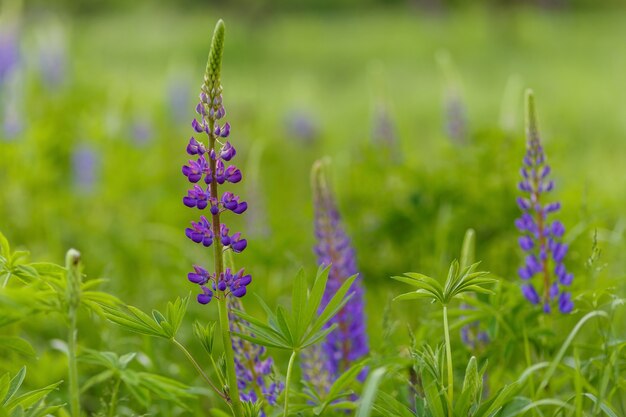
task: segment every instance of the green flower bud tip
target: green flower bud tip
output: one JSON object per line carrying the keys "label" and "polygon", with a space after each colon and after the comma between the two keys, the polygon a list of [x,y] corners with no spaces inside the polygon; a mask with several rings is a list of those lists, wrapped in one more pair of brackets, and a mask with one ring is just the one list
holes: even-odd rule
{"label": "green flower bud tip", "polygon": [[80,291],[82,271],[81,270],[81,256],[80,252],[74,249],[69,249],[66,255],[66,266],[67,274],[66,295],[69,306],[73,309],[77,308],[80,301]]}
{"label": "green flower bud tip", "polygon": [[219,19],[216,25],[213,34],[205,75],[204,91],[207,95],[212,98],[216,97],[219,93],[220,85],[220,75],[223,52],[225,28],[223,20]]}
{"label": "green flower bud tip", "polygon": [[532,89],[527,89],[525,95],[526,122],[526,129],[527,137],[529,142],[539,140],[536,117],[534,98],[534,94]]}

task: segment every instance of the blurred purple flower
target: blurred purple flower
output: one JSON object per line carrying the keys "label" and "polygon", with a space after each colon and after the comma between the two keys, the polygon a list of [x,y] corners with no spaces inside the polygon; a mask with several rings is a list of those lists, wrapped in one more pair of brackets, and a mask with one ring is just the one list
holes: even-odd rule
{"label": "blurred purple flower", "polygon": [[75,186],[82,191],[92,191],[95,186],[97,179],[97,172],[99,161],[97,153],[95,151],[90,145],[84,143],[79,145],[73,150],[72,157],[72,169]]}
{"label": "blurred purple flower", "polygon": [[[369,345],[365,327],[364,304],[364,293],[362,279],[357,270],[355,252],[351,245],[349,238],[343,229],[340,216],[334,198],[323,171],[323,164],[319,160],[313,167],[313,183],[315,210],[315,234],[318,242],[315,248],[319,265],[331,266],[327,285],[320,308],[324,308],[345,280],[351,276],[358,275],[351,288],[352,297],[340,312],[327,325],[337,324],[337,328],[327,336],[326,340],[322,342],[322,350],[314,350],[305,357],[307,362],[313,360],[318,361],[324,358],[322,366],[318,363],[304,365],[305,379],[311,383],[323,381],[333,381],[353,364],[369,353]],[[359,375],[359,380],[365,380],[366,370]],[[321,390],[328,387],[316,387]]]}
{"label": "blurred purple flower", "polygon": [[[266,355],[266,348],[235,336],[231,336],[232,344],[235,355],[235,364],[241,400],[245,402],[255,402],[259,399],[263,399],[268,404],[272,406],[276,405],[278,397],[284,389],[283,383],[274,379],[273,364],[273,357]],[[228,301],[230,324],[230,331],[236,333],[246,333],[249,324],[243,319],[232,312],[235,310],[244,310],[240,299],[229,297]],[[260,416],[266,416],[263,409]]]}
{"label": "blurred purple flower", "polygon": [[3,85],[14,70],[18,67],[20,60],[20,48],[19,41],[20,39],[17,25],[9,23],[5,25],[3,22],[3,27],[0,27],[0,91],[3,90]]}
{"label": "blurred purple flower", "polygon": [[300,109],[293,109],[285,116],[285,124],[288,135],[293,138],[304,144],[311,144],[318,138],[319,134],[318,125],[313,116],[307,111]]}

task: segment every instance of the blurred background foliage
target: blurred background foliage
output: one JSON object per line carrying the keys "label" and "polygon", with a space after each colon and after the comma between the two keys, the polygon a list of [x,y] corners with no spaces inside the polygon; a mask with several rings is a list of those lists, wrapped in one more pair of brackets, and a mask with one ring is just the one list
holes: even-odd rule
{"label": "blurred background foliage", "polygon": [[[251,289],[267,299],[281,298],[291,287],[290,278],[299,267],[315,270],[312,200],[308,172],[314,160],[331,155],[335,191],[365,279],[370,334],[379,336],[383,323],[382,305],[401,290],[388,277],[407,271],[441,274],[459,253],[463,235],[470,226],[477,231],[477,257],[486,269],[517,286],[516,268],[522,263],[513,221],[519,214],[515,201],[524,143],[522,92],[526,86],[536,91],[540,127],[557,186],[551,197],[562,202],[561,216],[572,248],[568,267],[575,273],[574,294],[613,286],[623,295],[626,266],[624,235],[626,128],[626,12],[623,1],[559,0],[528,1],[400,0],[203,1],[39,0],[16,2],[3,0],[0,27],[0,228],[14,246],[30,248],[34,259],[60,262],[69,246],[81,249],[88,276],[108,278],[105,289],[134,305],[150,309],[193,289],[185,277],[193,262],[208,262],[209,254],[187,241],[182,230],[198,215],[184,208],[181,201],[188,185],[179,168],[188,160],[185,153],[214,21],[223,16],[227,26],[223,76],[225,106],[244,181],[235,187],[250,205],[247,214],[229,222],[248,237],[249,249],[236,260],[255,277]],[[104,344],[151,353],[154,343],[127,336],[112,338],[118,330],[104,324],[85,327],[81,335],[94,349]],[[394,314],[408,321],[428,337],[428,306],[393,306]],[[39,359],[49,372],[41,380],[61,379],[63,369],[49,352]],[[64,325],[52,323],[44,329],[31,323],[43,343]],[[212,318],[213,310],[193,304],[190,317]],[[555,328],[568,328],[569,317],[555,317]],[[596,238],[601,257],[589,262]],[[387,341],[374,337],[373,350],[382,349]],[[182,372],[164,363],[157,364],[166,373]],[[393,336],[406,341],[404,327]]]}

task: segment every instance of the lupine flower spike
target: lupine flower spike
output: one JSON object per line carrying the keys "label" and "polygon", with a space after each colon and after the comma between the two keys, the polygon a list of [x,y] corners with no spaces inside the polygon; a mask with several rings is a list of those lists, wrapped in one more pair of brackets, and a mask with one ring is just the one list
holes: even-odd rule
{"label": "lupine flower spike", "polygon": [[[354,294],[342,310],[327,325],[337,324],[336,328],[321,345],[314,346],[312,350],[306,354],[303,366],[305,379],[319,389],[328,390],[327,384],[331,383],[355,362],[368,354],[369,350],[365,326],[362,278],[358,275],[350,290]],[[323,161],[317,161],[313,168],[312,175],[315,209],[315,234],[318,242],[315,248],[319,265],[331,266],[329,277],[321,308],[324,307],[347,278],[358,273],[356,263],[354,250],[347,235],[343,229],[339,212],[325,175]],[[366,377],[365,372],[358,377],[362,380]]]}
{"label": "lupine flower spike", "polygon": [[450,54],[446,51],[439,51],[436,57],[445,78],[444,102],[445,130],[449,138],[458,144],[463,144],[467,142],[467,116],[466,107],[462,97],[459,77],[456,71]]}
{"label": "lupine flower spike", "polygon": [[[229,229],[221,220],[221,215],[227,211],[239,215],[246,211],[247,203],[230,191],[219,193],[218,186],[227,183],[238,183],[242,178],[241,171],[234,165],[226,165],[236,156],[236,150],[227,139],[230,133],[230,123],[219,124],[225,113],[222,101],[222,87],[219,82],[219,68],[211,59],[217,60],[217,54],[221,55],[223,37],[218,45],[221,50],[215,51],[215,37],[214,46],[211,50],[205,81],[201,87],[200,100],[196,107],[197,117],[191,123],[196,135],[190,138],[186,148],[187,153],[193,157],[181,170],[192,186],[183,198],[184,206],[210,211],[207,215],[201,215],[198,221],[192,221],[190,226],[185,231],[186,236],[194,242],[207,247],[214,245],[219,256],[220,271],[211,273],[201,266],[195,265],[194,271],[188,274],[189,281],[200,286],[201,291],[197,298],[199,303],[206,304],[215,298],[231,294],[236,297],[241,297],[246,294],[246,287],[251,281],[251,276],[242,269],[238,271],[224,270],[221,259],[222,250],[231,250],[236,253],[242,252],[247,246],[247,240],[243,238],[240,232],[231,233]],[[202,141],[203,136],[208,139],[207,144]]]}
{"label": "lupine flower spike", "polygon": [[201,265],[194,265],[193,271],[188,274],[188,280],[199,286],[200,290],[196,300],[201,304],[209,304],[214,298],[218,300],[218,308],[220,327],[226,360],[226,372],[229,385],[228,393],[235,415],[239,416],[243,415],[243,406],[240,399],[234,355],[230,335],[230,328],[227,305],[227,297],[243,298],[253,278],[242,269],[237,271],[230,268],[224,268],[223,256],[225,251],[230,250],[235,253],[240,253],[246,248],[247,242],[240,232],[232,232],[221,220],[221,215],[229,212],[239,215],[246,211],[247,203],[240,200],[238,196],[229,191],[220,192],[218,187],[227,183],[235,184],[242,180],[242,173],[236,166],[230,163],[237,153],[235,149],[228,140],[231,128],[229,123],[221,123],[225,115],[220,77],[224,38],[224,23],[220,19],[215,28],[203,83],[196,108],[197,117],[192,121],[191,125],[195,133],[189,140],[185,150],[192,157],[187,164],[182,167],[182,172],[193,185],[183,198],[183,204],[190,208],[209,211],[206,215],[201,215],[198,221],[192,221],[185,233],[190,240],[205,247],[213,247],[214,271],[210,272]]}
{"label": "lupine flower spike", "polygon": [[574,275],[567,271],[564,262],[569,246],[561,241],[566,230],[559,220],[550,221],[548,216],[560,209],[560,202],[545,202],[545,195],[554,188],[554,182],[549,179],[550,169],[539,136],[535,114],[534,97],[532,91],[528,90],[526,94],[526,122],[527,148],[521,171],[522,180],[519,184],[519,188],[525,195],[518,198],[517,203],[523,215],[515,221],[515,225],[522,235],[519,239],[519,245],[525,253],[525,262],[518,272],[521,279],[526,282],[522,285],[522,293],[532,304],[542,304],[544,312],[549,313],[555,304],[562,313],[570,313],[574,307],[570,292],[566,290],[572,283]]}

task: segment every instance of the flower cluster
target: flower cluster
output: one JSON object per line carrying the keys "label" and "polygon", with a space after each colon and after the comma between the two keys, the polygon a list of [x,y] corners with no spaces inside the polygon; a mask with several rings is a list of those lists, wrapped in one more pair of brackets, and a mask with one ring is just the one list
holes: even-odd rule
{"label": "flower cluster", "polygon": [[[323,173],[322,164],[318,162],[314,167],[313,172],[316,214],[315,219],[315,233],[318,243],[315,248],[319,265],[331,266],[327,285],[320,308],[324,308],[346,279],[358,273],[356,265],[355,253],[349,238],[343,229],[340,216],[333,196]],[[367,336],[365,330],[362,278],[358,276],[351,288],[352,297],[340,312],[327,325],[337,324],[337,328],[331,332],[323,343],[323,352],[317,352],[317,356],[325,356],[324,365],[325,371],[329,374],[330,380],[334,380],[355,362],[368,354],[369,350]],[[304,375],[309,382],[316,380],[326,380],[323,375]],[[307,369],[316,369],[316,365],[303,367]],[[365,379],[365,372],[359,378]]]}
{"label": "flower cluster", "polygon": [[[240,399],[247,402],[255,402],[262,398],[268,404],[272,406],[276,405],[278,397],[284,389],[284,383],[274,380],[273,365],[273,358],[266,355],[266,348],[233,335],[231,339],[235,357],[235,363]],[[239,298],[228,298],[230,325],[230,331],[236,333],[244,333],[247,326],[246,321],[231,312],[235,310],[244,310]],[[264,410],[260,416],[265,416]]]}
{"label": "flower cluster", "polygon": [[[545,312],[550,312],[555,302],[562,313],[570,313],[573,308],[571,294],[565,289],[572,284],[573,274],[569,273],[563,263],[569,246],[561,241],[566,230],[559,220],[549,221],[548,215],[560,210],[560,202],[542,203],[542,196],[554,189],[554,182],[549,179],[550,167],[547,163],[545,154],[540,141],[535,119],[533,98],[532,93],[527,93],[527,149],[521,172],[522,180],[519,184],[519,188],[526,196],[518,198],[517,203],[523,214],[514,223],[522,235],[519,239],[519,245],[526,255],[524,264],[518,271],[520,278],[526,282],[522,287],[523,295],[533,304],[542,304]],[[535,276],[539,276],[543,284],[541,296],[531,281]]]}
{"label": "flower cluster", "polygon": [[[247,240],[243,238],[240,232],[231,233],[228,227],[220,221],[220,215],[226,211],[240,215],[247,210],[247,203],[240,200],[238,196],[228,190],[219,195],[218,186],[227,183],[235,184],[241,181],[242,177],[241,171],[233,164],[225,165],[235,157],[236,151],[229,141],[223,143],[219,141],[230,137],[230,123],[220,125],[219,121],[226,115],[222,100],[221,87],[217,81],[207,75],[196,110],[198,117],[193,120],[192,127],[196,133],[208,136],[208,145],[192,136],[186,148],[187,153],[195,158],[182,167],[182,172],[193,185],[182,199],[185,206],[201,210],[208,209],[210,216],[201,215],[199,221],[192,221],[190,227],[186,228],[185,233],[190,240],[206,247],[217,245],[216,252],[220,258],[223,250],[231,250],[235,253],[241,253],[247,246]],[[211,274],[203,267],[195,265],[194,272],[188,274],[188,280],[200,286],[201,292],[196,299],[200,304],[208,304],[215,295],[216,290],[227,296],[231,294],[235,297],[241,297],[246,294],[246,287],[251,281],[251,276],[244,273],[243,269],[235,273],[228,269],[218,273]],[[199,185],[202,179],[205,185]],[[216,261],[221,262],[221,258]]]}

